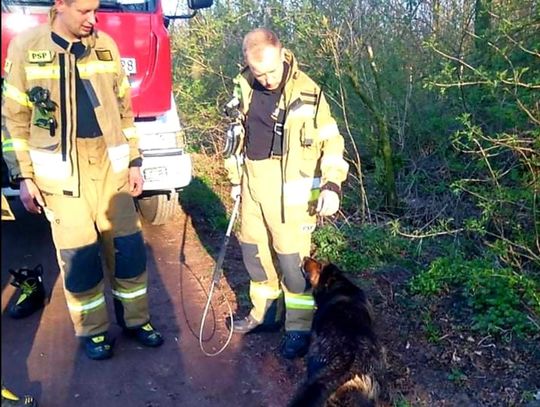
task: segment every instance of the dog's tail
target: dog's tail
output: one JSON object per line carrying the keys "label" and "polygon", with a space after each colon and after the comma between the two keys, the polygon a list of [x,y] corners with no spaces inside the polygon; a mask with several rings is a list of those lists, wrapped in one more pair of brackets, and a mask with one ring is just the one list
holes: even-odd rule
{"label": "dog's tail", "polygon": [[[362,375],[356,375],[346,382],[341,385],[330,397],[329,402],[330,405],[338,404],[348,405],[352,405],[360,407],[374,407],[379,406],[378,402],[380,390],[377,380],[371,374],[364,374]],[[333,400],[336,403],[332,404]]]}
{"label": "dog's tail", "polygon": [[314,382],[309,382],[300,387],[294,397],[288,405],[288,407],[322,407],[324,406],[329,395],[330,391],[325,384],[319,381],[312,381]]}

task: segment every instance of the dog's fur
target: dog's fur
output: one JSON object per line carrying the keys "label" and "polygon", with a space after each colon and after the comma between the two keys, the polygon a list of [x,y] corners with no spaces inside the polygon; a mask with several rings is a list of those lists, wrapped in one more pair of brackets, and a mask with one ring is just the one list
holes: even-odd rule
{"label": "dog's fur", "polygon": [[370,305],[364,292],[344,276],[335,264],[322,264],[311,258],[304,258],[304,269],[313,289],[313,294],[317,307],[313,318],[311,343],[307,359],[307,378],[290,403],[288,407],[313,407],[317,406],[336,407],[355,406],[362,407],[383,405],[379,396],[385,396],[384,381],[385,362],[384,353],[372,328],[372,314]]}

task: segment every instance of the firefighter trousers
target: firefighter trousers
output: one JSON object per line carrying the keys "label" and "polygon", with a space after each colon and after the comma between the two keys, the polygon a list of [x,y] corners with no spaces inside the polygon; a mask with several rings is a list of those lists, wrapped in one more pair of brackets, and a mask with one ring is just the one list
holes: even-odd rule
{"label": "firefighter trousers", "polygon": [[282,222],[282,180],[280,160],[270,159],[253,161],[246,159],[244,163],[245,167],[242,185],[241,222],[239,237],[244,263],[250,276],[250,298],[252,303],[251,316],[256,320],[263,323],[271,323],[280,321],[283,315],[283,304],[285,308],[285,331],[310,331],[314,308],[314,302],[309,284],[304,277],[301,265],[303,258],[310,254],[311,234],[315,224],[314,218],[308,214],[307,204],[287,209],[296,216],[289,216]]}
{"label": "firefighter trousers", "polygon": [[140,225],[133,199],[129,194],[127,170],[120,172],[113,171],[103,137],[91,138],[78,138],[76,144],[80,178],[80,193],[78,197],[43,194],[46,204],[45,213],[50,223],[64,286],[64,291],[69,311],[77,336],[89,336],[106,332],[109,326],[105,296],[105,275],[109,281],[112,292],[116,319],[120,326],[128,328],[138,327],[149,321],[147,290],[146,253]]}

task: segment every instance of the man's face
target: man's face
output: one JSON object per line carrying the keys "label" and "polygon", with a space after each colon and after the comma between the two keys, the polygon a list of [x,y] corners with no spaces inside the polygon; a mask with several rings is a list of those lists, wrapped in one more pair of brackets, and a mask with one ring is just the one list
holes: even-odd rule
{"label": "man's face", "polygon": [[90,35],[96,22],[96,12],[99,7],[99,0],[75,0],[71,3],[67,3],[66,0],[56,0],[56,7],[58,14],[55,20],[54,27],[59,35],[70,41],[77,40]]}
{"label": "man's face", "polygon": [[274,90],[278,88],[281,82],[283,74],[284,50],[270,45],[268,45],[257,55],[253,55],[247,52],[246,60],[251,72],[260,84],[269,90]]}

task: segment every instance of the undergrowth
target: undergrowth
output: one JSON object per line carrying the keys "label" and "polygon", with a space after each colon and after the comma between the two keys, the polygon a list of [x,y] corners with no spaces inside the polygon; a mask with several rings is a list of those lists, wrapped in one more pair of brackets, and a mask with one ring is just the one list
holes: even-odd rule
{"label": "undergrowth", "polygon": [[479,331],[494,334],[510,331],[519,335],[539,333],[538,326],[535,320],[540,314],[540,286],[539,281],[522,274],[518,274],[510,268],[497,265],[491,260],[487,258],[467,259],[459,255],[447,257],[442,257],[435,260],[424,270],[417,274],[410,283],[411,292],[419,294],[430,299],[436,299],[457,292],[461,293],[472,311],[472,322],[471,329]]}

